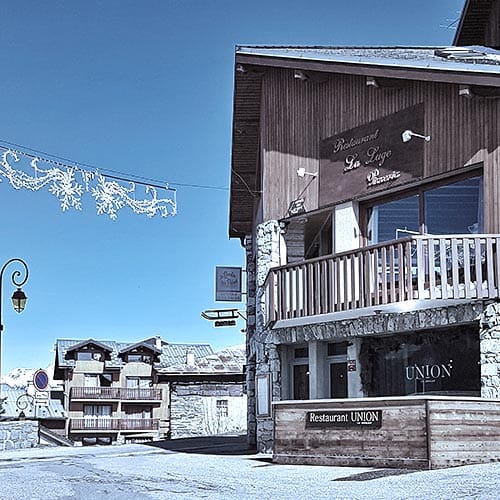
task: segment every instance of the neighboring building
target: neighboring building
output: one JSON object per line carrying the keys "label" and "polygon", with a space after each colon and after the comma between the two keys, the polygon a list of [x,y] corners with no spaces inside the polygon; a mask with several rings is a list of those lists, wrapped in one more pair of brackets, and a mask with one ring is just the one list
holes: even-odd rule
{"label": "neighboring building", "polygon": [[1,393],[3,398],[5,398],[1,419],[9,420],[23,418],[33,420],[38,420],[42,426],[53,431],[58,434],[64,434],[66,418],[66,413],[63,407],[63,393],[61,390],[53,389],[46,390],[46,398],[41,399],[34,396],[35,391],[24,388],[17,387],[13,387],[7,384],[2,384]]}
{"label": "neighboring building", "polygon": [[[156,337],[136,343],[129,343],[89,339],[85,340],[57,340],[54,379],[64,381],[65,407],[68,414],[66,433],[71,440],[88,444],[147,440],[168,438],[171,434],[171,421],[170,408],[172,383],[184,377],[183,369],[176,370],[176,375],[171,374],[170,366],[185,366],[189,371],[193,365],[202,367],[207,356],[214,355],[211,346],[207,344],[171,344]],[[219,373],[214,365],[215,373],[204,372],[202,380],[220,380],[220,386],[226,396],[234,389],[233,381],[239,380],[241,392],[243,365],[239,364],[239,373],[234,371]],[[217,433],[217,429],[209,425],[203,434]],[[233,363],[229,370],[236,369]],[[218,394],[216,385],[214,395]]]}
{"label": "neighboring building", "polygon": [[[455,42],[490,47],[322,47],[283,47],[243,46],[236,49],[229,235],[240,239],[246,250],[247,288],[247,344],[248,436],[262,450],[270,450],[274,439],[271,401],[400,396],[421,394],[500,398],[500,123],[500,50],[500,1],[467,1]],[[299,443],[304,438],[300,433],[289,435]]]}
{"label": "neighboring building", "polygon": [[245,379],[244,368],[246,360],[246,353],[245,346],[234,346],[198,359],[188,355],[184,363],[171,366],[162,371],[161,379],[169,382],[171,389],[170,403],[171,427],[171,438],[220,434],[241,434],[246,432],[246,408]]}

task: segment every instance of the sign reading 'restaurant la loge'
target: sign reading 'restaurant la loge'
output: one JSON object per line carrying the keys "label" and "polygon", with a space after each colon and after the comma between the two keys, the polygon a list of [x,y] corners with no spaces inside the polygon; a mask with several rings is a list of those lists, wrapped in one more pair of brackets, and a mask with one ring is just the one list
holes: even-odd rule
{"label": "sign reading 'restaurant la loge'", "polygon": [[382,424],[382,410],[370,410],[354,410],[332,411],[313,411],[307,412],[305,426],[307,428],[331,428],[354,429],[379,429]]}
{"label": "sign reading 'restaurant la loge'", "polygon": [[416,139],[406,142],[402,142],[402,134],[405,130],[422,131],[424,127],[424,106],[419,104],[323,140],[320,145],[319,206],[325,206],[355,198],[403,184],[422,177],[424,156],[424,141]]}

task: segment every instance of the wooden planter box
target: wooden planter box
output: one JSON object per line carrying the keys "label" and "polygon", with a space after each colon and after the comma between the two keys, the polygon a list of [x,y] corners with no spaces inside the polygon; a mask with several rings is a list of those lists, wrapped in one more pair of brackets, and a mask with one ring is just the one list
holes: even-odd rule
{"label": "wooden planter box", "polygon": [[411,396],[404,397],[370,398],[334,400],[289,401],[273,403],[274,433],[273,462],[281,464],[309,464],[328,465],[421,468],[439,468],[496,461],[500,461],[500,400],[490,400],[472,397]]}

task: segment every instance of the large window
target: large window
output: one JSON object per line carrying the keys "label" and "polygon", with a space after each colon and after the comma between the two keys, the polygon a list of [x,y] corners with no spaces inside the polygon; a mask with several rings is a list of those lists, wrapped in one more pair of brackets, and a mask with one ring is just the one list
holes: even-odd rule
{"label": "large window", "polygon": [[412,234],[459,234],[480,233],[484,232],[483,193],[483,176],[474,176],[454,182],[421,189],[411,192],[406,196],[396,199],[366,206],[366,238],[369,245],[406,237]]}

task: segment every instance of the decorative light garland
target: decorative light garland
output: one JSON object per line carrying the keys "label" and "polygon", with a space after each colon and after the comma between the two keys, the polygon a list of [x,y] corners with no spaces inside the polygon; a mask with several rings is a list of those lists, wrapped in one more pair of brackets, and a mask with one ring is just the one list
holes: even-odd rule
{"label": "decorative light garland", "polygon": [[[52,160],[35,156],[24,152],[0,146],[4,151],[1,158],[0,167],[0,177],[6,178],[15,189],[27,189],[33,191],[37,191],[47,186],[50,193],[57,198],[63,211],[73,208],[78,210],[82,208],[81,199],[84,193],[89,193],[95,200],[98,215],[106,214],[114,221],[117,217],[117,211],[124,207],[129,207],[135,214],[144,214],[151,218],[158,214],[163,217],[177,214],[176,195],[176,190],[167,186],[154,186],[142,182],[123,179],[95,171],[87,170]],[[30,165],[34,175],[30,175],[22,170],[13,168],[10,163],[19,162],[23,158],[30,159]],[[144,185],[147,197],[143,199],[136,199],[136,184]],[[158,198],[157,187],[173,194],[171,198]],[[125,186],[116,181],[129,182],[129,187]],[[43,169],[39,164],[44,165]]]}

